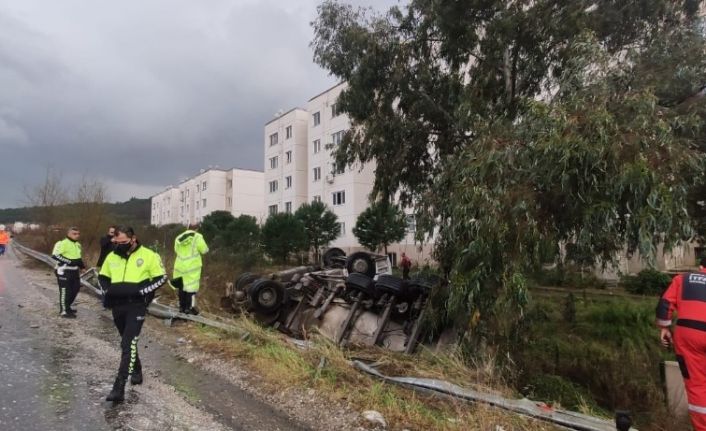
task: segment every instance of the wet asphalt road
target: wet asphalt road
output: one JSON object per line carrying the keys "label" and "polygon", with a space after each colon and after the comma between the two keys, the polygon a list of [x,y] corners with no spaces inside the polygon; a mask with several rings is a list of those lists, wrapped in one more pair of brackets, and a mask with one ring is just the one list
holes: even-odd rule
{"label": "wet asphalt road", "polygon": [[[45,270],[26,270],[12,252],[0,258],[0,431],[47,430],[269,430],[306,430],[281,412],[254,398],[248,393],[180,359],[157,341],[158,334],[142,334],[139,351],[145,368],[145,385],[127,388],[125,404],[114,405],[103,400],[110,389],[117,366],[119,341],[108,312],[103,310],[92,296],[81,293],[77,301],[79,318],[75,320],[58,318],[56,286],[48,283]],[[39,271],[44,271],[41,278],[32,275]]]}

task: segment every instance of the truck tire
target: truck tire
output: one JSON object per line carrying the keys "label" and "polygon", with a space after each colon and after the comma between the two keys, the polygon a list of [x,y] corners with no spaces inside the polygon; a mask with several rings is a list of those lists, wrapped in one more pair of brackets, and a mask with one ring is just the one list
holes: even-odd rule
{"label": "truck tire", "polygon": [[346,268],[349,274],[358,273],[367,275],[369,278],[373,278],[376,273],[376,268],[375,261],[369,253],[365,252],[356,252],[347,257],[346,262]]}
{"label": "truck tire", "polygon": [[255,282],[254,282],[248,293],[252,307],[256,312],[264,314],[273,314],[280,310],[283,305],[285,298],[285,288],[278,282],[273,280],[261,279]]}
{"label": "truck tire", "polygon": [[341,267],[342,259],[339,258],[345,258],[346,254],[343,250],[339,248],[334,247],[326,250],[322,257],[323,263],[325,267]]}

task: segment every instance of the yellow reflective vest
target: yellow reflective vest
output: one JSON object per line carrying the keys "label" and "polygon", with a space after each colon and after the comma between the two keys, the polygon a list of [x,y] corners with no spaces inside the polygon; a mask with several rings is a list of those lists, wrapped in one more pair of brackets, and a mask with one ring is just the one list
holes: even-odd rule
{"label": "yellow reflective vest", "polygon": [[122,303],[147,303],[151,301],[153,292],[167,282],[166,273],[159,255],[146,247],[139,246],[125,258],[113,252],[109,253],[100,269],[99,280],[105,294],[104,306],[108,307]]}
{"label": "yellow reflective vest", "polygon": [[175,238],[174,249],[176,255],[173,273],[173,278],[182,278],[184,292],[198,293],[199,287],[202,263],[202,255],[208,252],[208,247],[202,235],[195,231],[191,230],[187,230]]}
{"label": "yellow reflective vest", "polygon": [[82,249],[80,243],[67,238],[65,238],[55,243],[52,253],[52,257],[58,264],[57,269],[62,272],[65,270],[77,270],[85,267],[85,266],[82,260]]}

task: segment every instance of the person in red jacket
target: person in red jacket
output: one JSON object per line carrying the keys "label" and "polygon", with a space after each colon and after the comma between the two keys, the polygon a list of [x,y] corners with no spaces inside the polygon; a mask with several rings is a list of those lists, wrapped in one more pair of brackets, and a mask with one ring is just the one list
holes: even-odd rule
{"label": "person in red jacket", "polygon": [[[676,275],[660,299],[657,308],[657,324],[661,329],[660,337],[662,344],[666,347],[673,343],[677,359],[684,381],[687,395],[690,418],[695,431],[706,431],[706,257],[700,260],[699,272]],[[678,314],[673,336],[671,329],[673,314],[676,310]]]}
{"label": "person in red jacket", "polygon": [[4,225],[0,225],[0,256],[1,256],[5,253],[8,243],[9,245],[10,240],[10,236],[6,230]]}

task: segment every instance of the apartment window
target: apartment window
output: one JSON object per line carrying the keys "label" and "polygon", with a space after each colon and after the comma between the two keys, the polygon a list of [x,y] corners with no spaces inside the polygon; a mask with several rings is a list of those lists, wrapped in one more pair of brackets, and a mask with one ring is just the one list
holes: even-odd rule
{"label": "apartment window", "polygon": [[276,192],[278,189],[278,184],[277,180],[275,180],[269,182],[269,189],[270,193]]}
{"label": "apartment window", "polygon": [[320,125],[320,112],[317,112],[313,114],[313,125],[316,126]]}
{"label": "apartment window", "polygon": [[342,236],[346,235],[345,234],[345,224],[344,222],[340,222],[339,224],[338,222],[339,228],[339,234]]}
{"label": "apartment window", "polygon": [[183,202],[184,200],[184,191],[181,191],[180,194],[180,202]]}
{"label": "apartment window", "polygon": [[272,169],[276,169],[278,166],[278,156],[276,156],[269,159],[270,163],[270,168]]}
{"label": "apartment window", "polygon": [[200,192],[200,184],[197,184],[197,192]]}
{"label": "apartment window", "polygon": [[345,204],[345,191],[338,191],[333,193],[332,194],[333,200],[333,205],[336,206]]}
{"label": "apartment window", "polygon": [[231,207],[232,205],[232,198],[228,197],[227,199],[226,197],[226,203],[228,207]]}
{"label": "apartment window", "polygon": [[334,162],[333,165],[333,174],[334,176],[341,175],[345,173],[345,165],[343,164],[339,165],[339,164]]}
{"label": "apartment window", "polygon": [[207,189],[207,181],[203,181],[202,184],[202,191],[206,191]]}
{"label": "apartment window", "polygon": [[188,210],[189,212],[190,207],[187,203],[186,209],[188,213]]}
{"label": "apartment window", "polygon": [[232,180],[228,180],[227,183],[227,187],[228,189],[232,189],[233,183],[233,181]]}
{"label": "apartment window", "polygon": [[285,179],[285,188],[288,189],[292,187],[292,176],[287,176]]}
{"label": "apartment window", "polygon": [[318,139],[313,141],[313,153],[315,154],[320,152],[321,148],[321,141]]}
{"label": "apartment window", "polygon": [[207,204],[207,200],[205,199],[203,199],[202,202],[202,208],[206,208]]}
{"label": "apartment window", "polygon": [[286,135],[286,139],[288,139],[292,138],[292,126],[290,125],[291,126],[287,126],[285,130]]}
{"label": "apartment window", "polygon": [[337,103],[335,103],[331,105],[331,117],[333,118],[338,116],[339,114],[340,116],[339,104]]}
{"label": "apartment window", "polygon": [[317,167],[313,169],[313,175],[314,181],[319,181],[321,178],[321,168],[319,167]]}
{"label": "apartment window", "polygon": [[345,131],[340,131],[331,135],[332,137],[332,142],[334,146],[336,146],[340,144],[342,140],[345,133]]}
{"label": "apartment window", "polygon": [[292,202],[286,202],[285,205],[285,212],[289,214],[293,213],[292,212]]}
{"label": "apartment window", "polygon": [[414,233],[416,230],[416,222],[415,215],[411,214],[405,216],[406,230],[407,233]]}
{"label": "apartment window", "polygon": [[198,211],[199,207],[200,201],[197,200],[196,203],[196,208]]}
{"label": "apartment window", "polygon": [[273,146],[277,144],[278,142],[278,133],[274,133],[269,136],[270,142],[270,146]]}
{"label": "apartment window", "polygon": [[313,202],[321,202],[321,197],[320,195],[317,195],[313,196]]}
{"label": "apartment window", "polygon": [[289,164],[291,163],[292,159],[292,151],[290,150],[285,153],[286,159],[286,163]]}
{"label": "apartment window", "polygon": [[187,189],[186,192],[186,197],[189,197],[189,189]]}
{"label": "apartment window", "polygon": [[270,205],[268,208],[268,214],[271,215],[277,214],[278,210],[278,206],[276,205]]}

